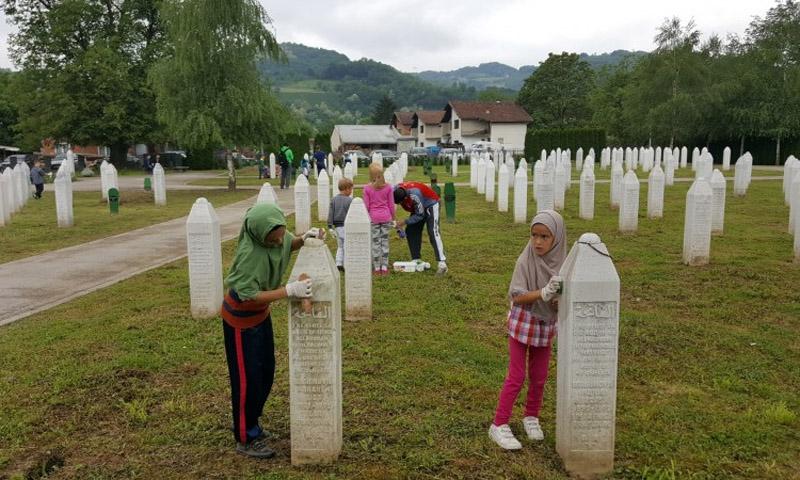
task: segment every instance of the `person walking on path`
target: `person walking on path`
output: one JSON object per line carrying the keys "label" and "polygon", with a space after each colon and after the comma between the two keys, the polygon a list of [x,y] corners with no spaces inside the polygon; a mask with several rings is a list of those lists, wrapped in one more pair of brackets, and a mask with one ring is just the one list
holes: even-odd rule
{"label": "person walking on path", "polygon": [[281,167],[281,181],[280,188],[283,189],[289,188],[291,180],[294,160],[294,155],[290,147],[284,142],[279,151],[279,163]]}
{"label": "person walking on path", "polygon": [[283,298],[309,298],[312,294],[312,279],[298,280],[281,287],[281,279],[289,264],[292,252],[300,249],[308,237],[324,238],[325,230],[313,228],[299,238],[287,231],[287,223],[283,211],[275,204],[260,204],[250,208],[245,215],[239,236],[237,250],[226,283],[228,288],[221,309],[225,349],[230,380],[234,435],[237,453],[257,458],[271,458],[276,454],[268,445],[259,420],[273,384],[275,369],[274,339],[271,312],[272,303]]}
{"label": "person walking on path", "polygon": [[526,368],[529,384],[525,407],[525,415],[522,421],[525,432],[530,440],[539,441],[544,438],[539,421],[539,417],[547,375],[552,343],[557,327],[557,297],[560,292],[560,279],[557,275],[566,257],[566,232],[562,216],[554,210],[542,210],[531,220],[530,239],[517,260],[508,292],[511,305],[508,315],[508,333],[509,359],[508,372],[500,394],[493,422],[489,429],[489,437],[502,448],[508,450],[518,450],[523,446],[514,436],[509,425],[513,407],[525,381]]}
{"label": "person walking on path", "polygon": [[313,154],[314,160],[316,162],[317,170],[318,174],[324,170],[327,172],[326,159],[326,154],[320,149]]}
{"label": "person walking on path", "polygon": [[35,188],[34,198],[40,199],[44,190],[44,179],[45,173],[41,167],[41,162],[37,161],[34,166],[30,171],[30,179]]}
{"label": "person walking on path", "polygon": [[387,184],[385,180],[382,165],[378,163],[371,163],[369,169],[370,183],[364,187],[363,196],[364,203],[369,214],[371,223],[372,254],[373,274],[378,275],[389,275],[389,233],[393,226],[395,213],[395,206],[392,186]]}

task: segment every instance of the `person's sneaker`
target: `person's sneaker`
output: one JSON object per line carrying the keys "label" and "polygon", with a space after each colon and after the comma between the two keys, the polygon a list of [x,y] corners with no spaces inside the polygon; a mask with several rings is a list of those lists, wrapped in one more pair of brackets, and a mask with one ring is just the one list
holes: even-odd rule
{"label": "person's sneaker", "polygon": [[438,262],[437,275],[443,275],[447,273],[448,269],[447,264],[443,261]]}
{"label": "person's sneaker", "polygon": [[340,272],[344,272],[344,266],[340,265],[338,265],[337,268]]}
{"label": "person's sneaker", "polygon": [[529,439],[536,441],[540,441],[544,439],[544,435],[537,417],[528,416],[523,418],[522,422],[526,433]]}
{"label": "person's sneaker", "polygon": [[245,444],[237,442],[236,448],[236,452],[251,457],[265,459],[275,457],[275,451],[270,448],[267,444],[267,440],[266,435],[263,435]]}
{"label": "person's sneaker", "polygon": [[389,270],[387,266],[382,266],[381,269],[381,275],[389,275]]}
{"label": "person's sneaker", "polygon": [[489,437],[502,448],[506,450],[518,450],[522,448],[521,444],[514,436],[508,424],[498,426],[491,424],[489,431]]}

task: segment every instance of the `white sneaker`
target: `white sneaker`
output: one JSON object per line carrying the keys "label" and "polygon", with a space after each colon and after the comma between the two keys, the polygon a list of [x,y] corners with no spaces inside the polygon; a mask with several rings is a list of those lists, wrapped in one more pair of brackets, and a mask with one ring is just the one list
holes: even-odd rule
{"label": "white sneaker", "polygon": [[444,275],[448,270],[447,264],[444,261],[440,261],[438,264],[437,275]]}
{"label": "white sneaker", "polygon": [[502,448],[506,450],[518,450],[522,448],[521,444],[514,436],[508,424],[498,426],[491,424],[489,431],[489,437]]}
{"label": "white sneaker", "polygon": [[544,440],[544,435],[537,417],[528,416],[523,418],[522,422],[527,435],[530,440],[539,441]]}

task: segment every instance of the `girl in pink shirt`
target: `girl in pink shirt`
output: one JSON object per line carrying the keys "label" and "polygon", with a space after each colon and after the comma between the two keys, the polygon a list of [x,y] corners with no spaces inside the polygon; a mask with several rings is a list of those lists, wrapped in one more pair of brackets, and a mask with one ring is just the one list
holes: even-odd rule
{"label": "girl in pink shirt", "polygon": [[389,245],[389,233],[393,224],[395,212],[395,206],[392,186],[387,184],[384,177],[382,164],[372,163],[369,167],[370,183],[363,188],[363,200],[371,220],[372,256],[374,275],[387,275],[389,271],[388,267]]}

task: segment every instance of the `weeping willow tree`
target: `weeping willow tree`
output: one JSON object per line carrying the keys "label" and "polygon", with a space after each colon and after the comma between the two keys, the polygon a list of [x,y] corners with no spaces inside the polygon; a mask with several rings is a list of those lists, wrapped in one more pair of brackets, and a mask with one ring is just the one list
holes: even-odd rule
{"label": "weeping willow tree", "polygon": [[261,142],[275,143],[291,121],[289,112],[277,102],[257,69],[257,63],[266,58],[285,60],[285,56],[270,29],[271,21],[258,0],[167,0],[162,5],[162,17],[166,26],[168,42],[173,51],[151,69],[150,80],[156,93],[157,115],[169,134],[179,145],[192,151],[194,157],[205,156],[210,160],[213,149],[257,144]]}

